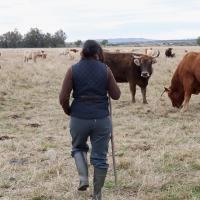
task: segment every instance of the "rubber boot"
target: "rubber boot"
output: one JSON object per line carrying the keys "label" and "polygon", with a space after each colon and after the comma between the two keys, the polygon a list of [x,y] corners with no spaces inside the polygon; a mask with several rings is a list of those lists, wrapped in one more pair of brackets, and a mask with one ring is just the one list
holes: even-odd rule
{"label": "rubber boot", "polygon": [[80,182],[79,187],[78,185],[78,190],[83,191],[87,190],[88,186],[89,188],[88,172],[87,156],[86,152],[84,152],[80,151],[80,152],[75,153],[74,156],[75,161],[79,176]]}
{"label": "rubber boot", "polygon": [[93,183],[94,187],[93,198],[95,200],[101,200],[102,198],[101,189],[103,188],[105,179],[107,173],[107,169],[102,169],[94,167],[94,176]]}

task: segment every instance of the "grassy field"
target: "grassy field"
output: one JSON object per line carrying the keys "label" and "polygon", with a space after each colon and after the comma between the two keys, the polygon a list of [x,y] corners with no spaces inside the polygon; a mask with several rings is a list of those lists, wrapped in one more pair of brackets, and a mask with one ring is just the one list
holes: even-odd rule
{"label": "grassy field", "polygon": [[[69,117],[65,115],[59,103],[58,97],[67,68],[80,59],[78,52],[74,61],[68,60],[66,56],[59,56],[58,49],[44,49],[47,54],[47,59],[37,58],[37,65],[31,60],[27,63],[23,62],[24,49],[0,49],[1,55],[0,86],[0,199],[5,200],[81,200],[92,199],[88,196],[92,193],[93,166],[89,165],[90,177],[90,189],[85,192],[77,192],[79,182],[74,160],[70,155],[71,151],[71,138],[69,132]],[[115,190],[115,180],[113,168],[111,145],[109,150],[108,159],[110,166],[103,190],[103,199],[108,200],[195,200],[200,199],[200,112],[200,103],[198,95],[192,95],[187,112],[180,112],[180,109],[173,108],[167,94],[160,95],[164,88],[169,86],[173,73],[185,54],[186,47],[173,46],[173,51],[177,55],[173,59],[165,57],[164,51],[167,47],[151,47],[160,50],[160,55],[157,63],[153,65],[154,71],[147,88],[147,98],[148,104],[142,104],[142,97],[139,86],[136,93],[136,103],[132,104],[128,83],[119,83],[122,94],[118,101],[112,101],[112,116],[114,128],[115,150],[119,188]],[[123,49],[134,49],[139,53],[144,53],[145,47],[123,47]],[[187,47],[187,51],[200,51],[200,47]],[[114,48],[105,48],[112,51]]]}

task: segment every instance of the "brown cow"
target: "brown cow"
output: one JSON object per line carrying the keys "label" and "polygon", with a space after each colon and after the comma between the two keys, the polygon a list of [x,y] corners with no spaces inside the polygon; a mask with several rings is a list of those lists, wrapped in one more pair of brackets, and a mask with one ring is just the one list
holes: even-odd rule
{"label": "brown cow", "polygon": [[150,57],[146,55],[134,53],[125,53],[107,52],[103,52],[104,58],[104,62],[111,70],[117,82],[121,83],[125,82],[129,82],[130,89],[132,97],[132,102],[135,103],[136,85],[138,85],[141,89],[142,94],[143,98],[143,103],[145,104],[147,103],[146,96],[146,88],[148,84],[148,81],[153,71],[152,66],[154,62],[153,58],[154,59],[157,55],[153,57]]}
{"label": "brown cow", "polygon": [[75,53],[79,51],[76,49],[71,49],[69,50],[74,52]]}
{"label": "brown cow", "polygon": [[47,55],[48,54],[44,54],[43,52],[42,57],[44,59],[45,59]]}
{"label": "brown cow", "polygon": [[165,53],[166,57],[171,57],[172,53],[172,48],[169,48],[165,50]]}
{"label": "brown cow", "polygon": [[200,59],[200,53],[198,52],[191,52],[187,53],[179,64],[172,78],[170,87],[165,89],[162,93],[167,92],[170,99],[171,99],[172,105],[174,107],[181,107],[184,100],[184,104],[183,107],[181,111],[185,111],[187,109],[188,105],[190,99],[192,94],[196,94],[196,95],[200,93],[200,71],[199,67]]}

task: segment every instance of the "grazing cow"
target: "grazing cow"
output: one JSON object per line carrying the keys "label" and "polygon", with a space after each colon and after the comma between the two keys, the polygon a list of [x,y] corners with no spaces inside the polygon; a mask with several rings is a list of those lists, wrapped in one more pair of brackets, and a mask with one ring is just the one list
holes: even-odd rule
{"label": "grazing cow", "polygon": [[36,51],[32,50],[33,51],[25,51],[24,56],[24,62],[28,62],[29,59],[33,59],[33,60],[36,64],[36,58],[38,57],[39,53],[40,52]]}
{"label": "grazing cow", "polygon": [[188,53],[187,53],[179,64],[176,70],[173,75],[171,82],[171,86],[168,87],[170,88],[165,88],[163,92],[167,92],[170,99],[171,99],[172,105],[174,107],[181,107],[184,100],[184,104],[183,107],[181,111],[185,111],[187,109],[188,105],[190,99],[192,94],[196,94],[196,95],[200,93],[200,64],[199,66],[200,60],[200,53],[198,52],[190,52]]}
{"label": "grazing cow", "polygon": [[79,51],[76,49],[71,49],[69,50],[74,52],[75,53]]}
{"label": "grazing cow", "polygon": [[135,103],[136,85],[138,85],[141,89],[142,94],[143,98],[143,103],[147,105],[146,94],[146,88],[148,84],[148,81],[153,71],[152,65],[156,56],[152,57],[146,56],[148,55],[133,53],[125,53],[107,52],[103,52],[104,58],[104,62],[111,70],[117,82],[121,83],[125,82],[129,82],[130,89],[132,97],[132,103]]}
{"label": "grazing cow", "polygon": [[75,53],[72,51],[70,51],[67,56],[68,60],[74,60],[75,56]]}
{"label": "grazing cow", "polygon": [[38,50],[38,57],[42,57],[42,55],[44,52],[45,51]]}
{"label": "grazing cow", "polygon": [[169,49],[166,49],[165,53],[166,57],[171,57],[172,53],[172,48],[167,48]]}
{"label": "grazing cow", "polygon": [[62,55],[67,55],[69,53],[69,49],[59,49],[59,56]]}

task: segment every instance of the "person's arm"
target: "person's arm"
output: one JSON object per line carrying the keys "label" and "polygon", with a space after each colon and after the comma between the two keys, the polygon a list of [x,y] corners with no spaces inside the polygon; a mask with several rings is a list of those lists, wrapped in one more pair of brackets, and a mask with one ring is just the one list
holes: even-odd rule
{"label": "person's arm", "polygon": [[62,86],[61,91],[59,95],[59,101],[64,111],[67,115],[70,115],[70,106],[69,104],[70,94],[72,90],[73,85],[72,78],[72,67],[70,67],[67,72],[64,79]]}
{"label": "person's arm", "polygon": [[119,86],[118,86],[113,74],[109,67],[107,67],[108,77],[108,93],[112,99],[117,100],[120,98],[121,92]]}

